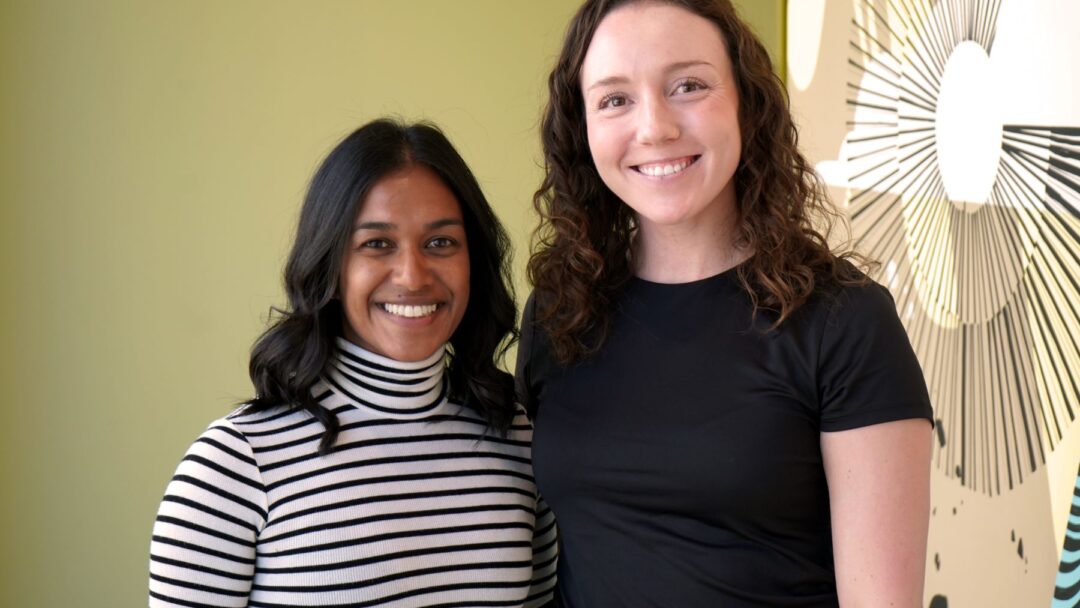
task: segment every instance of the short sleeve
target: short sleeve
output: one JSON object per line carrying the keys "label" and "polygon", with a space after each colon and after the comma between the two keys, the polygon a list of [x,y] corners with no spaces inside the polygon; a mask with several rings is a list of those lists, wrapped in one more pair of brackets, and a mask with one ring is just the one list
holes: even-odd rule
{"label": "short sleeve", "polygon": [[909,418],[924,418],[933,421],[932,409],[923,373],[904,328],[897,314],[891,294],[881,285],[871,283],[864,286],[844,287],[827,302],[818,358],[818,385],[822,431],[839,431]]}
{"label": "short sleeve", "polygon": [[225,418],[212,424],[192,445],[180,463],[165,492],[153,528],[150,552],[149,606],[199,606],[246,607],[255,569],[256,540],[267,518],[266,494],[253,452],[245,437]]}

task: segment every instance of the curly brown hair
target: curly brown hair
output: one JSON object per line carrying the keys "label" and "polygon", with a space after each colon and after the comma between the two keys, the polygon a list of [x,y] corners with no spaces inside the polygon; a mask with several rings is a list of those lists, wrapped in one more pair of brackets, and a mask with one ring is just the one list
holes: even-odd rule
{"label": "curly brown hair", "polygon": [[590,155],[580,77],[582,63],[597,27],[607,14],[622,6],[640,2],[659,2],[681,7],[714,23],[725,41],[738,91],[742,145],[740,161],[733,178],[737,195],[736,244],[754,254],[737,268],[737,276],[758,311],[772,312],[774,329],[804,303],[821,283],[859,283],[867,279],[846,260],[853,260],[865,268],[869,263],[853,251],[833,252],[826,239],[835,224],[844,220],[828,201],[824,186],[798,148],[798,134],[792,118],[785,87],[774,71],[765,47],[728,0],[587,0],[572,19],[559,58],[549,77],[549,99],[542,118],[541,133],[546,173],[533,201],[540,218],[527,271],[535,292],[535,321],[548,335],[556,359],[565,364],[588,357],[600,349],[607,335],[611,304],[633,274],[629,254],[635,226],[633,211],[603,184]]}

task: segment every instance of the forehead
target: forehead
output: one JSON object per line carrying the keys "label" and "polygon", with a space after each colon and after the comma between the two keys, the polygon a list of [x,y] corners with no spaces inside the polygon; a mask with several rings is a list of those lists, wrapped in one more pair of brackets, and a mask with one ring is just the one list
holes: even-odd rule
{"label": "forehead", "polygon": [[427,220],[434,216],[442,218],[461,219],[462,215],[460,205],[455,195],[440,177],[426,165],[414,164],[379,179],[369,191],[362,202],[358,211],[358,218],[369,219],[392,217],[400,220],[413,219]]}
{"label": "forehead", "polygon": [[646,1],[634,3],[617,8],[603,18],[596,30],[588,48],[581,70],[581,84],[586,87],[590,82],[623,72],[632,72],[652,66],[691,61],[707,61],[719,68],[728,65],[727,51],[720,30],[710,21],[681,7],[663,3]]}

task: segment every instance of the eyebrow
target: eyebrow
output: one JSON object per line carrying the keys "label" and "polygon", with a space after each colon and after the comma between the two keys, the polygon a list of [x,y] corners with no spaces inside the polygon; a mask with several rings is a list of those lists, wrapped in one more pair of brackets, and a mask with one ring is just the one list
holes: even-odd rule
{"label": "eyebrow", "polygon": [[[355,225],[352,232],[361,230],[384,231],[392,231],[398,228],[396,224],[385,222],[369,221],[371,222],[362,222]],[[448,226],[465,226],[462,220],[454,218],[445,218],[430,222],[424,226],[424,230],[434,230]]]}
{"label": "eyebrow", "polygon": [[[701,60],[689,60],[674,63],[664,67],[664,72],[667,73],[677,71],[683,69],[702,65],[706,66],[713,67],[711,63]],[[588,92],[596,88],[601,87],[625,83],[630,80],[624,76],[610,76],[594,83],[587,88],[584,92]]]}

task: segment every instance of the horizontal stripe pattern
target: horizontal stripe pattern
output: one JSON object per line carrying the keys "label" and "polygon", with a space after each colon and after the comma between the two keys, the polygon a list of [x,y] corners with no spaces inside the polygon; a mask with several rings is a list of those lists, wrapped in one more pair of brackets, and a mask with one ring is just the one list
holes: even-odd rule
{"label": "horizontal stripe pattern", "polygon": [[555,520],[536,493],[529,456],[531,427],[521,408],[506,438],[491,432],[473,411],[447,400],[441,351],[425,361],[403,365],[343,342],[325,380],[312,390],[322,405],[338,414],[342,429],[334,450],[324,457],[316,454],[322,428],[307,412],[280,409],[249,414],[240,410],[212,424],[192,445],[167,488],[152,533],[150,571],[150,606],[276,607],[281,606],[384,606],[396,608],[427,606],[538,606],[550,601],[554,586],[557,550]]}

